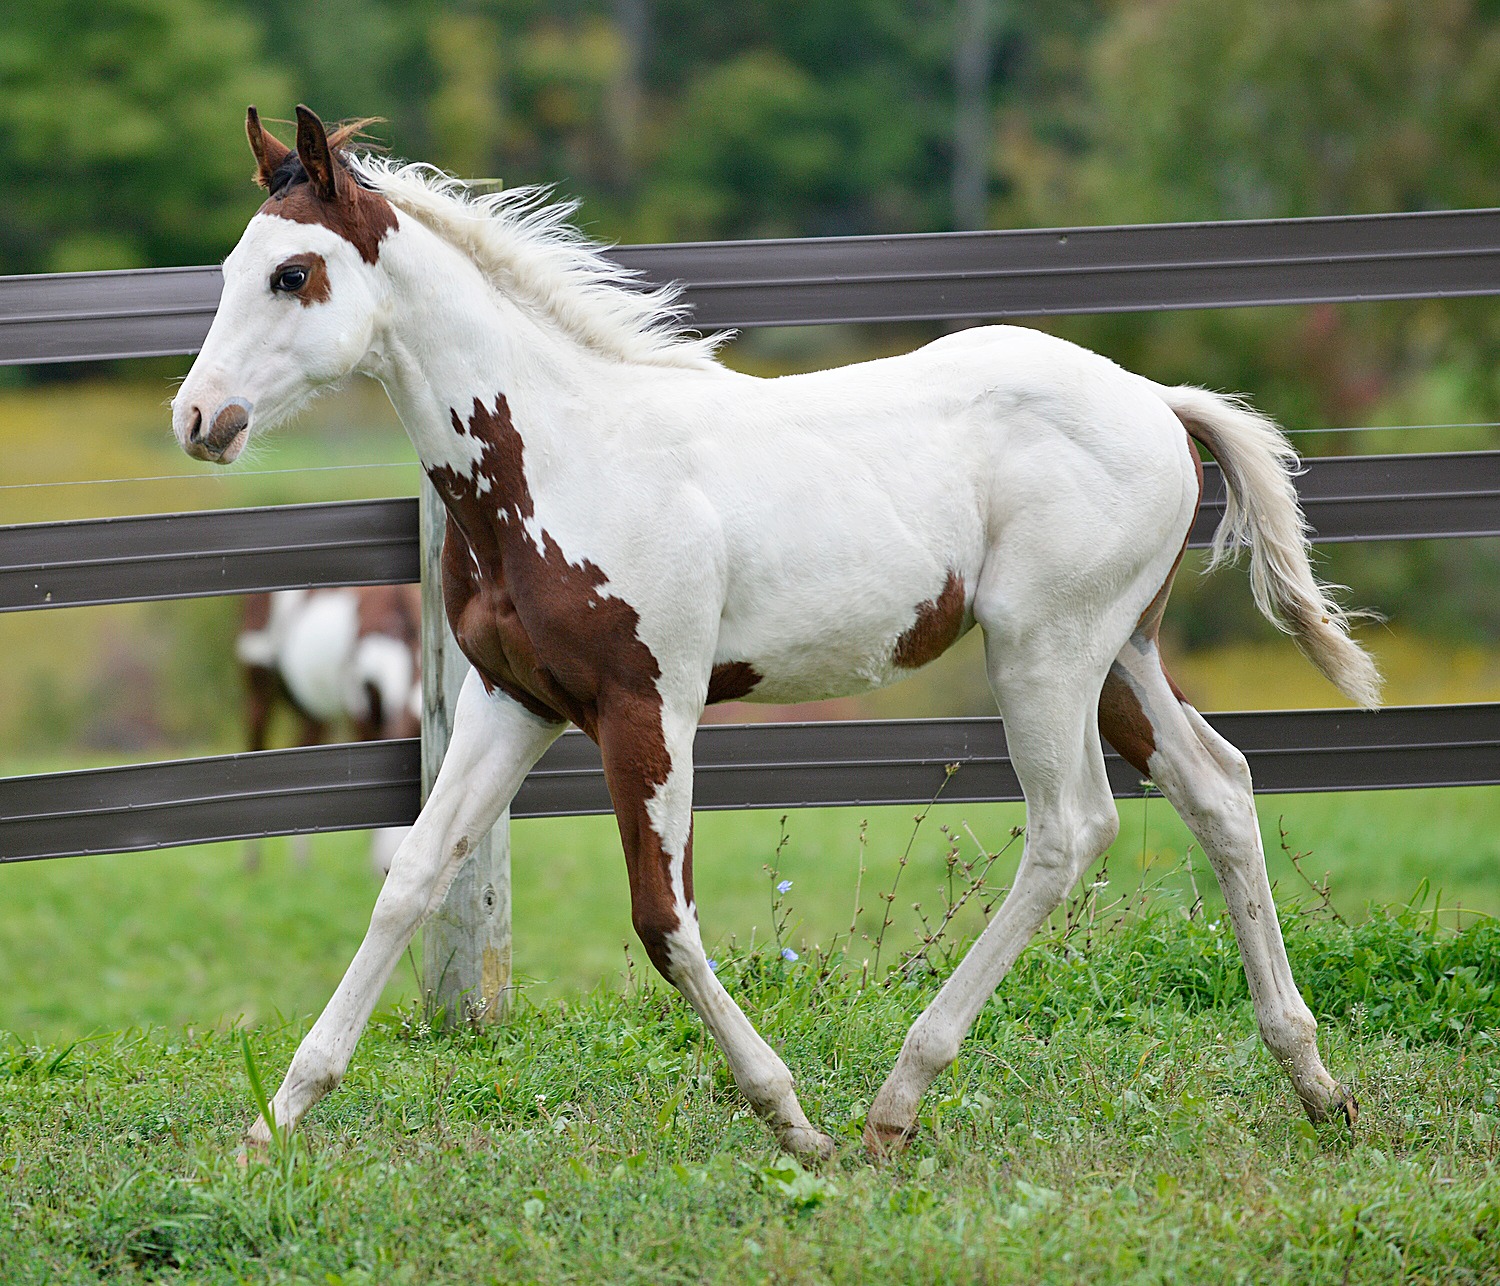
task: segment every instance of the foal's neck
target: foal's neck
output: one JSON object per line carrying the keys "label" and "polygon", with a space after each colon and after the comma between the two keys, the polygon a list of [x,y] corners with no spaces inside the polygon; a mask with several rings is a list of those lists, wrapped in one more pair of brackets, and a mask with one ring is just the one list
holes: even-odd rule
{"label": "foal's neck", "polygon": [[399,232],[386,240],[380,256],[391,286],[388,316],[366,365],[384,386],[426,469],[448,466],[467,474],[477,458],[477,444],[454,427],[454,416],[466,423],[476,399],[491,408],[502,394],[512,408],[525,408],[526,442],[545,456],[568,419],[567,411],[582,391],[596,385],[599,358],[556,328],[550,328],[491,286],[467,256],[413,219],[402,216]]}

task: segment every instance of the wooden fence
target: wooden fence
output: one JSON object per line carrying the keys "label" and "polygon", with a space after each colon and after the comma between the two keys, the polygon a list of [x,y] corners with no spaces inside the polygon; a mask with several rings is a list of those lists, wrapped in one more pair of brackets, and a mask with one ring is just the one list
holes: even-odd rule
{"label": "wooden fence", "polygon": [[[634,247],[613,252],[648,282],[683,280],[697,322],[705,328],[1050,315],[1071,313],[1500,295],[1500,210],[1326,219]],[[0,780],[0,862],[410,822],[443,743],[460,664],[438,616],[428,628],[426,747],[412,741],[286,750]],[[0,528],[0,612],[316,586],[409,582],[434,569],[434,535],[421,535],[425,498],[160,515]],[[999,719],[967,719],[704,727],[694,748],[699,809],[925,802],[953,764],[963,765],[944,791],[952,801],[1019,799]],[[1217,715],[1210,720],[1247,752],[1259,791],[1338,790],[1500,783],[1500,704]],[[0,364],[101,360],[197,351],[218,302],[217,268],[0,278]],[[1317,542],[1500,536],[1500,451],[1315,459],[1298,483]],[[439,1002],[495,1013],[508,976],[508,869],[502,825],[493,854],[472,864],[428,938],[427,976],[444,980]],[[609,811],[597,751],[573,731],[549,750],[515,798],[514,816],[549,816]],[[1222,480],[1212,467],[1192,543],[1203,545],[1223,509]],[[1138,775],[1110,755],[1110,778],[1118,795],[1138,792]]]}

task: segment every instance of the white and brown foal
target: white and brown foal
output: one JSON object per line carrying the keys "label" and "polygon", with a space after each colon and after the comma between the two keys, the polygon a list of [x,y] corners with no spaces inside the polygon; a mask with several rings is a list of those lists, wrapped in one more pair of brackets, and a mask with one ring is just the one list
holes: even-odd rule
{"label": "white and brown foal", "polygon": [[1261,1032],[1312,1118],[1354,1113],[1353,1098],[1321,1064],[1312,1015],[1295,987],[1272,905],[1246,763],[1175,690],[1157,657],[1156,627],[1200,497],[1199,441],[1221,462],[1232,497],[1218,552],[1249,543],[1255,596],[1345,694],[1374,706],[1379,676],[1310,569],[1285,440],[1266,419],[1198,388],[1164,388],[1070,344],[1025,328],[971,328],[899,358],[769,381],[732,372],[714,361],[712,343],[681,334],[670,295],[644,293],[528,190],[473,200],[437,172],[351,153],[302,107],[294,151],[247,122],[266,201],[224,264],[224,295],[202,352],[173,402],[174,429],[189,455],[228,464],[253,430],[284,420],[312,393],[358,370],[383,382],[449,512],[443,587],[451,627],[472,663],[443,770],[377,901],[369,931],[332,1000],[298,1049],[272,1108],[289,1128],[338,1080],[403,948],[543,751],[571,721],[599,743],[627,860],[634,924],[653,962],[709,1025],[746,1097],[790,1151],[825,1156],[833,1145],[803,1114],[790,1072],[711,973],[700,940],[691,868],[693,736],[706,703],[732,698],[786,702],[871,690],[931,660],[977,623],[985,632],[988,673],[1029,810],[1025,853],[1008,899],[909,1035],[868,1115],[866,1138],[877,1149],[910,1133],[925,1089],[954,1058],[974,1018],[1032,935],[1119,829],[1101,752],[1101,734],[1165,792],[1204,846],[1227,898]]}
{"label": "white and brown foal", "polygon": [[[272,720],[278,707],[288,706],[299,722],[299,746],[323,743],[333,727],[347,720],[359,742],[420,735],[422,690],[420,655],[421,613],[420,586],[409,584],[283,591],[246,595],[242,602],[242,623],[235,647],[244,682],[249,750],[265,750]],[[371,866],[383,879],[410,827],[382,827],[371,832]],[[246,848],[247,870],[259,867],[260,843],[252,838]],[[306,836],[297,836],[293,847],[299,861],[306,861]]]}
{"label": "white and brown foal", "polygon": [[347,719],[359,741],[418,736],[421,722],[420,588],[414,584],[251,593],[243,598],[241,630],[234,646],[245,684],[248,746],[253,752],[266,748],[272,719],[279,706],[289,707],[299,721],[298,745],[317,745],[326,739],[331,726]]}

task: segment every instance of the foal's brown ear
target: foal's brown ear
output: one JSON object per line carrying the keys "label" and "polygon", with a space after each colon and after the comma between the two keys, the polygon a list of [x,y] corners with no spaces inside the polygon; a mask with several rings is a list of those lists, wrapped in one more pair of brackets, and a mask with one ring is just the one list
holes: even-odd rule
{"label": "foal's brown ear", "polygon": [[263,129],[256,108],[250,105],[247,110],[246,128],[248,138],[257,163],[256,182],[263,188],[268,188],[272,175],[291,150]]}
{"label": "foal's brown ear", "polygon": [[296,109],[298,127],[297,136],[297,152],[315,193],[323,200],[330,202],[336,200],[338,188],[335,163],[324,125],[315,113],[300,103]]}

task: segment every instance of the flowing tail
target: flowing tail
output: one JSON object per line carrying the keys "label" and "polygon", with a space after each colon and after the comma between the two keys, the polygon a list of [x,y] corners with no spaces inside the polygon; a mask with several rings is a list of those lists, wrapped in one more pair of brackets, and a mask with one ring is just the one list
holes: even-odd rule
{"label": "flowing tail", "polygon": [[1189,435],[1209,449],[1223,471],[1227,489],[1226,513],[1213,539],[1210,569],[1234,558],[1241,546],[1250,547],[1250,579],[1257,609],[1281,629],[1292,635],[1305,654],[1340,691],[1364,708],[1375,709],[1381,704],[1381,677],[1373,660],[1348,634],[1350,620],[1365,613],[1349,613],[1332,598],[1333,587],[1320,584],[1311,571],[1306,525],[1292,479],[1299,465],[1296,452],[1274,423],[1241,401],[1191,386],[1158,387],[1159,393],[1183,423]]}

